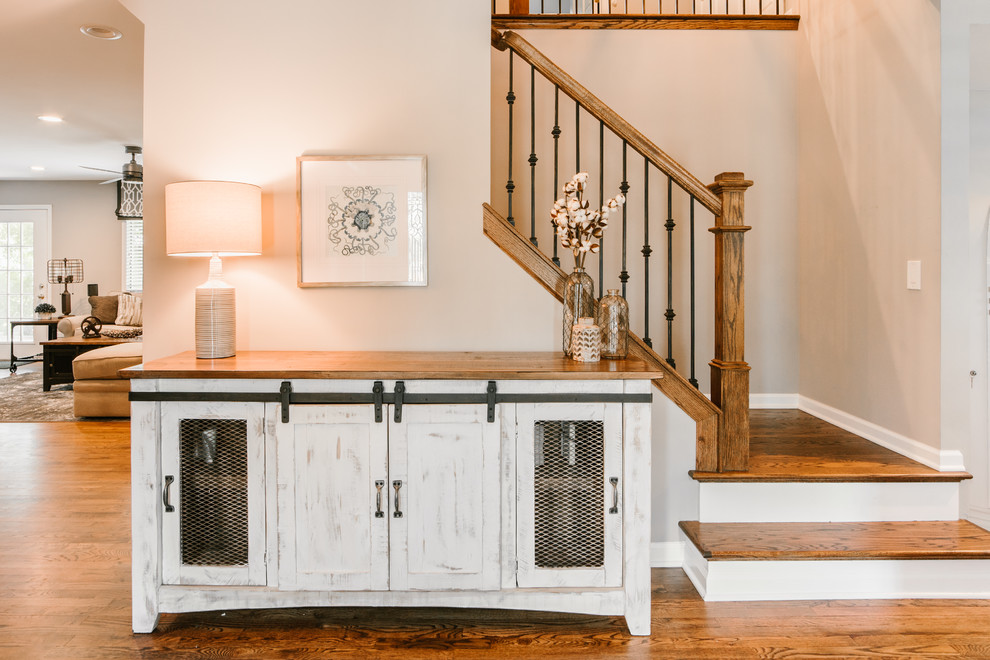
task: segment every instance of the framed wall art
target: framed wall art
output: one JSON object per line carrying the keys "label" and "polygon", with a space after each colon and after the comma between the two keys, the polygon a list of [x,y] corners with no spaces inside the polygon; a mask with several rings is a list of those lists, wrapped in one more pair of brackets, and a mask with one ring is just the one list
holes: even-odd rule
{"label": "framed wall art", "polygon": [[425,286],[427,282],[427,173],[425,156],[303,156],[297,158],[297,267],[299,287],[363,286]]}

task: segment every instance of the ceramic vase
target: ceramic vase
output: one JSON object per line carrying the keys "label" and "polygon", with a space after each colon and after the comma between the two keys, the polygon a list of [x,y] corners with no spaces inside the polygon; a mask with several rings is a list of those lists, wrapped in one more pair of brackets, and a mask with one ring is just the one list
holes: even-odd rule
{"label": "ceramic vase", "polygon": [[595,325],[593,318],[584,317],[579,319],[577,323],[572,326],[572,336],[571,341],[572,357],[575,361],[584,362],[598,362],[601,355],[601,342],[602,334],[599,326]]}

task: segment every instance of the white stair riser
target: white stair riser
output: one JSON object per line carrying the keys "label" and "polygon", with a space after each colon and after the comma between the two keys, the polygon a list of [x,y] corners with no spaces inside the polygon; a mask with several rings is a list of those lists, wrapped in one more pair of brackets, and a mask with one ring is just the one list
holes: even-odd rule
{"label": "white stair riser", "polygon": [[700,483],[700,502],[699,521],[704,522],[830,522],[932,520],[956,520],[959,516],[959,486],[957,482],[862,483],[715,483]]}
{"label": "white stair riser", "polygon": [[684,569],[699,593],[707,601],[927,598],[990,598],[990,562],[982,560],[831,560],[706,561],[691,542],[686,542]]}

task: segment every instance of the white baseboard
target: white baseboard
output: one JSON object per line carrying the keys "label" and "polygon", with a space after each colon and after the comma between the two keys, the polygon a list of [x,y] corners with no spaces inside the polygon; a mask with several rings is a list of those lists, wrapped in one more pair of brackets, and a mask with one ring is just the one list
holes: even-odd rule
{"label": "white baseboard", "polygon": [[709,561],[703,558],[693,544],[687,543],[684,571],[705,601],[802,600],[925,598],[990,598],[990,575],[984,560],[873,560]]}
{"label": "white baseboard", "polygon": [[954,450],[940,450],[907,437],[873,423],[809,398],[799,395],[798,408],[823,420],[934,469],[942,471],[964,471],[963,457],[961,452]]}
{"label": "white baseboard", "polygon": [[799,407],[799,395],[796,393],[773,394],[775,393],[750,393],[750,409],[795,409]]}
{"label": "white baseboard", "polygon": [[979,507],[968,507],[965,511],[962,517],[967,520],[987,530],[990,530],[990,509]]}
{"label": "white baseboard", "polygon": [[652,542],[650,548],[650,566],[653,568],[679,568],[683,565],[685,553],[683,542]]}

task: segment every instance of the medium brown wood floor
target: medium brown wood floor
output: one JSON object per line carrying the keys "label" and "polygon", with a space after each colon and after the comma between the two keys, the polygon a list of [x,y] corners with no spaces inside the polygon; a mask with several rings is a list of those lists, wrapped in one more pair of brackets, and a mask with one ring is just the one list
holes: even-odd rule
{"label": "medium brown wood floor", "polygon": [[653,570],[653,635],[649,638],[630,638],[621,618],[524,612],[444,609],[306,609],[221,612],[163,616],[158,632],[145,636],[130,633],[129,494],[129,426],[125,423],[63,422],[42,424],[0,423],[0,658],[388,658],[537,658],[543,656],[595,658],[907,658],[990,658],[990,601],[972,600],[825,601],[744,603],[704,603],[679,568]]}

